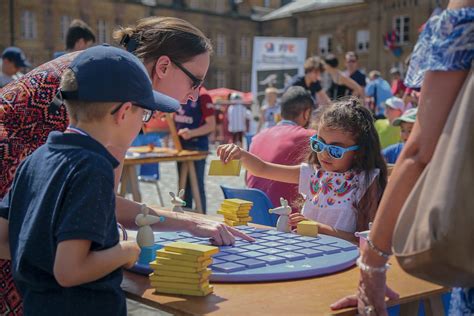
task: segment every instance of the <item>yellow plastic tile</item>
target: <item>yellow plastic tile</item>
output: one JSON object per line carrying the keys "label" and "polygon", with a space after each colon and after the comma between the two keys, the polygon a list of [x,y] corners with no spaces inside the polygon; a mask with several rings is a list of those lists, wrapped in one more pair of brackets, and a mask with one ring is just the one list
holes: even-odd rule
{"label": "yellow plastic tile", "polygon": [[199,284],[209,280],[209,278],[207,277],[193,279],[189,278],[184,278],[174,277],[162,276],[153,274],[148,278],[153,282],[167,282],[178,283],[195,284]]}
{"label": "yellow plastic tile", "polygon": [[175,289],[192,290],[199,291],[203,291],[209,287],[209,282],[208,280],[204,281],[204,282],[196,284],[183,283],[165,282],[151,282],[151,286],[154,288],[162,288]]}
{"label": "yellow plastic tile", "polygon": [[155,270],[155,272],[151,274],[156,276],[163,277],[168,277],[184,279],[202,279],[209,278],[212,272],[211,269],[207,268],[207,269],[197,272],[181,272],[177,271],[161,270]]}
{"label": "yellow plastic tile", "polygon": [[220,160],[211,160],[209,170],[209,175],[212,176],[238,176],[240,175],[241,167],[241,161],[239,160],[232,160],[229,162],[225,164]]}
{"label": "yellow plastic tile", "polygon": [[205,296],[213,292],[213,286],[211,285],[206,289],[202,291],[191,290],[177,289],[173,289],[161,287],[156,287],[155,289],[157,293],[162,293],[173,294],[184,295],[201,296]]}
{"label": "yellow plastic tile", "polygon": [[202,256],[210,256],[219,252],[219,248],[214,246],[210,246],[190,243],[177,241],[169,244],[165,245],[164,249],[168,251],[173,252],[191,255]]}
{"label": "yellow plastic tile", "polygon": [[197,267],[199,268],[193,267],[189,267],[172,265],[162,264],[157,263],[156,260],[151,262],[150,261],[150,266],[155,272],[162,271],[174,271],[179,272],[194,273],[202,271],[207,268]]}
{"label": "yellow plastic tile", "polygon": [[156,261],[158,264],[162,264],[180,266],[197,268],[201,268],[201,269],[205,268],[211,264],[212,264],[212,259],[210,258],[207,260],[200,262],[181,261],[181,260],[166,258],[158,257],[157,256]]}
{"label": "yellow plastic tile", "polygon": [[311,221],[305,220],[307,221],[302,221],[298,223],[297,224],[297,234],[305,236],[314,237],[318,236],[318,227],[317,222],[313,221]]}
{"label": "yellow plastic tile", "polygon": [[195,262],[202,262],[208,259],[210,257],[208,256],[197,256],[184,254],[173,252],[168,251],[164,249],[161,249],[156,252],[157,256],[157,257],[168,258],[182,261]]}

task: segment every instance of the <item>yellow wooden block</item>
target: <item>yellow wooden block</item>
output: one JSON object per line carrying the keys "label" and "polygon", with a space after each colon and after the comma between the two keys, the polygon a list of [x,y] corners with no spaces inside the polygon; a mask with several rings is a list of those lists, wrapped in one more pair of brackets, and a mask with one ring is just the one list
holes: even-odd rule
{"label": "yellow wooden block", "polygon": [[224,210],[235,211],[249,211],[253,206],[253,202],[252,204],[244,205],[231,204],[227,203],[225,201],[221,203],[221,207],[220,208]]}
{"label": "yellow wooden block", "polygon": [[155,275],[161,277],[168,277],[186,279],[202,279],[209,278],[212,272],[211,269],[207,268],[207,269],[197,272],[184,272],[165,270],[156,270],[150,275]]}
{"label": "yellow wooden block", "polygon": [[195,284],[199,284],[201,283],[209,280],[208,277],[198,278],[194,279],[190,278],[185,278],[173,277],[163,276],[152,274],[149,278],[151,282],[167,282],[178,283]]}
{"label": "yellow wooden block", "polygon": [[209,168],[209,175],[212,176],[238,176],[240,175],[241,167],[241,161],[239,160],[232,160],[229,162],[225,164],[220,160],[211,160]]}
{"label": "yellow wooden block", "polygon": [[234,221],[226,219],[224,219],[224,221],[227,225],[232,226],[238,226],[247,225],[248,222]]}
{"label": "yellow wooden block", "polygon": [[188,267],[199,268],[205,268],[211,264],[212,264],[212,259],[210,258],[207,260],[200,262],[181,261],[181,260],[166,258],[161,257],[157,257],[156,260],[157,264],[162,264]]}
{"label": "yellow wooden block", "polygon": [[150,262],[150,267],[155,271],[165,271],[163,270],[170,271],[183,272],[190,273],[194,273],[202,271],[207,268],[206,267],[202,268],[202,267],[195,268],[197,267],[192,267],[178,266],[174,265],[160,264],[155,260],[155,261]]}
{"label": "yellow wooden block", "polygon": [[226,204],[227,204],[231,206],[246,206],[253,205],[253,202],[241,199],[235,198],[231,198],[233,199],[226,199],[221,203]]}
{"label": "yellow wooden block", "polygon": [[210,286],[208,279],[206,281],[196,284],[183,283],[165,282],[157,282],[151,281],[151,286],[155,288],[162,288],[177,289],[190,290],[203,291]]}
{"label": "yellow wooden block", "polygon": [[211,284],[210,286],[202,291],[191,290],[177,289],[173,289],[161,287],[156,287],[155,289],[157,293],[162,293],[173,294],[184,295],[201,296],[205,296],[213,292],[213,287]]}
{"label": "yellow wooden block", "polygon": [[174,259],[176,260],[192,262],[202,262],[209,259],[211,257],[209,256],[197,256],[184,254],[173,252],[168,251],[164,249],[161,249],[156,252],[157,256],[157,257]]}
{"label": "yellow wooden block", "polygon": [[252,219],[253,218],[249,216],[243,217],[237,216],[225,214],[224,217],[225,219],[233,221],[242,222],[250,222]]}
{"label": "yellow wooden block", "polygon": [[226,214],[237,216],[241,216],[244,217],[249,216],[250,210],[234,210],[223,208],[222,207],[216,212],[219,214],[225,215]]}
{"label": "yellow wooden block", "polygon": [[297,225],[297,234],[305,236],[316,237],[318,234],[318,227],[317,222],[313,221],[306,220],[304,221],[300,221]]}
{"label": "yellow wooden block", "polygon": [[191,243],[176,241],[178,242],[173,242],[164,246],[164,249],[168,251],[173,252],[191,255],[202,256],[210,256],[219,252],[219,248],[214,246],[210,246]]}

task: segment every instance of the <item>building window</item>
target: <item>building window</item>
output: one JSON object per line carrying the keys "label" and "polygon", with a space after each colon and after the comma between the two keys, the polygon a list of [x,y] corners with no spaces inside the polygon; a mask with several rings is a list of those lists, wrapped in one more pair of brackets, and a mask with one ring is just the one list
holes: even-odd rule
{"label": "building window", "polygon": [[370,32],[367,30],[358,30],[356,36],[356,50],[360,52],[365,52],[369,50]]}
{"label": "building window", "polygon": [[216,39],[216,53],[218,57],[222,57],[226,56],[226,38],[224,34],[218,33]]}
{"label": "building window", "polygon": [[394,29],[396,32],[396,40],[397,44],[404,44],[408,42],[409,42],[410,22],[410,18],[407,16],[396,16],[394,20]]}
{"label": "building window", "polygon": [[61,32],[60,36],[62,41],[64,42],[66,41],[66,37],[71,21],[71,17],[66,15],[62,15],[60,19],[60,28]]}
{"label": "building window", "polygon": [[98,43],[107,43],[108,41],[108,31],[107,24],[105,20],[98,20],[97,25]]}
{"label": "building window", "polygon": [[189,7],[192,9],[199,9],[200,5],[200,1],[198,0],[193,0],[189,1]]}
{"label": "building window", "polygon": [[26,10],[22,12],[21,19],[21,23],[22,27],[21,30],[22,34],[22,38],[27,39],[35,39],[37,36],[37,27],[36,18],[35,14],[31,11]]}
{"label": "building window", "polygon": [[247,92],[245,91],[250,91],[250,75],[248,72],[244,72],[242,73],[241,74],[241,91]]}
{"label": "building window", "polygon": [[241,39],[240,51],[241,59],[245,60],[249,58],[250,58],[251,50],[250,37],[246,36],[242,36]]}
{"label": "building window", "polygon": [[321,55],[327,54],[332,52],[332,36],[330,35],[321,35],[319,38],[319,50]]}
{"label": "building window", "polygon": [[226,87],[226,74],[225,72],[221,70],[217,70],[216,75],[216,88]]}
{"label": "building window", "polygon": [[264,0],[264,7],[269,8],[271,5],[271,0]]}

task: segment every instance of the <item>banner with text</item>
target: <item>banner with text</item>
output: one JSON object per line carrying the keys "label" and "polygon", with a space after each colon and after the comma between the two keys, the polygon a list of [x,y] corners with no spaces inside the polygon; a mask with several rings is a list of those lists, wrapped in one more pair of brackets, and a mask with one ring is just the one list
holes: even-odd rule
{"label": "banner with text", "polygon": [[280,95],[293,76],[297,74],[301,75],[304,74],[304,63],[306,58],[307,42],[306,38],[269,37],[268,37],[254,37],[253,50],[252,73],[252,93],[258,100],[261,105],[264,98],[264,92],[267,87],[274,87],[278,89]]}

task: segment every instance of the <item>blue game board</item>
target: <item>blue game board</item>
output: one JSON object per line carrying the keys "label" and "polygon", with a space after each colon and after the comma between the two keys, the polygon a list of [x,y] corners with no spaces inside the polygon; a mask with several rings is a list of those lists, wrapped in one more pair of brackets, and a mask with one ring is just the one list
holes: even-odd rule
{"label": "blue game board", "polygon": [[[260,229],[247,226],[241,226],[237,228],[255,238],[256,242],[251,243],[238,239],[235,246],[221,246],[219,253],[213,256],[212,272],[210,282],[251,282],[285,280],[319,276],[336,272],[347,268],[355,264],[355,260],[359,256],[358,248],[349,242],[331,236],[321,235],[315,238],[280,232],[275,230]],[[155,233],[155,239],[159,245],[163,245],[177,240],[194,243],[205,244],[210,244],[208,238],[200,238],[194,237],[187,233]],[[137,263],[131,270],[137,273],[147,275],[152,272],[148,265]]]}

